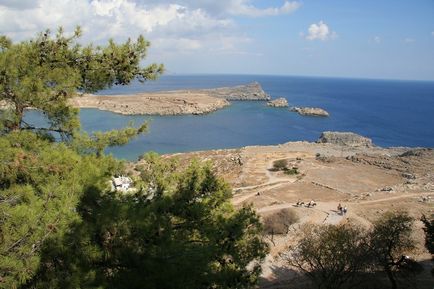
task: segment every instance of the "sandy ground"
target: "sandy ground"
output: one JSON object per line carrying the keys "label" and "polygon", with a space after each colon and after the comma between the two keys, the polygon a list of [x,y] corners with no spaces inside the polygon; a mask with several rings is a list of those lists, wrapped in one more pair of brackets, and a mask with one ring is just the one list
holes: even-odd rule
{"label": "sandy ground", "polygon": [[[402,148],[383,149],[378,147],[369,148],[363,147],[358,148],[333,145],[302,142],[294,142],[276,146],[259,146],[236,149],[189,153],[163,156],[167,158],[178,157],[182,164],[186,164],[193,158],[212,162],[217,173],[228,181],[233,187],[233,204],[238,207],[248,204],[253,205],[262,217],[285,208],[293,208],[301,219],[287,236],[274,237],[274,244],[270,242],[271,250],[264,263],[261,284],[261,288],[288,288],[289,280],[298,276],[293,269],[287,267],[281,255],[294,238],[297,230],[303,223],[330,224],[338,224],[349,220],[364,226],[368,226],[385,211],[405,209],[418,220],[422,214],[434,214],[434,150],[424,150],[414,155],[399,156],[410,149]],[[419,260],[429,260],[430,256],[423,246],[422,222],[416,220],[416,230],[415,237],[418,243],[418,249],[413,255]],[[290,165],[298,168],[299,175],[286,175],[281,172],[270,171],[274,160],[286,159]],[[294,205],[299,200],[306,202],[313,200],[319,205],[313,208]],[[337,207],[339,203],[348,208],[348,213],[344,216],[338,214]],[[433,265],[429,262],[425,262],[428,267]]]}

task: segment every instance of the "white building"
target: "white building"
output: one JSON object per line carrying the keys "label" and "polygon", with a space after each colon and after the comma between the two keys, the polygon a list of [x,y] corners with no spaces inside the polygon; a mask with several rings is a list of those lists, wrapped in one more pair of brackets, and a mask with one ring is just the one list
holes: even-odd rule
{"label": "white building", "polygon": [[125,192],[132,188],[133,182],[131,178],[126,176],[120,176],[118,177],[114,177],[112,178],[112,182],[114,190],[121,191]]}

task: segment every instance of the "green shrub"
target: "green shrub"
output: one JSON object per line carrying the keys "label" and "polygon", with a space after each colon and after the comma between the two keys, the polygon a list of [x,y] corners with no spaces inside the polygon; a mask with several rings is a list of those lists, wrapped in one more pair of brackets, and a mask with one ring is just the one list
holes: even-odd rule
{"label": "green shrub", "polygon": [[273,170],[276,171],[281,171],[287,169],[288,163],[289,162],[285,159],[280,159],[282,160],[277,160],[273,162]]}
{"label": "green shrub", "polygon": [[293,168],[289,169],[288,168],[284,170],[284,173],[288,175],[298,175],[299,173],[298,168],[296,167],[291,167]]}

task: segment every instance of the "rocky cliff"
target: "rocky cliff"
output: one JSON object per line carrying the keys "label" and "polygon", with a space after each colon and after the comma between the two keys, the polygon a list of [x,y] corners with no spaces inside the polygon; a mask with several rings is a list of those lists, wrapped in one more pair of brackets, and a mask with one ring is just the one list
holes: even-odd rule
{"label": "rocky cliff", "polygon": [[299,113],[300,115],[315,116],[321,116],[325,117],[329,116],[329,113],[323,109],[319,108],[309,107],[293,107],[289,110]]}
{"label": "rocky cliff", "polygon": [[193,90],[196,92],[209,94],[211,96],[228,100],[269,100],[270,96],[262,89],[261,85],[257,82],[253,82],[253,83],[231,87],[226,87],[210,89]]}
{"label": "rocky cliff", "polygon": [[278,98],[274,100],[268,102],[267,105],[271,107],[288,107],[288,103],[286,99],[282,97],[280,98]]}
{"label": "rocky cliff", "polygon": [[372,147],[373,145],[371,139],[367,138],[351,132],[335,132],[327,131],[322,133],[320,137],[317,141],[317,143],[328,143],[345,146],[356,147]]}

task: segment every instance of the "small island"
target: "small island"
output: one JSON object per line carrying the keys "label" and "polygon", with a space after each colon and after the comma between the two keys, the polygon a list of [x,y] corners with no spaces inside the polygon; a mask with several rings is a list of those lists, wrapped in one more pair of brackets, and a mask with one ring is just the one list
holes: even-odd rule
{"label": "small island", "polygon": [[267,104],[267,106],[280,108],[283,107],[287,107],[289,106],[287,100],[285,98],[281,97],[274,100],[269,101]]}
{"label": "small island", "polygon": [[329,113],[323,109],[322,108],[308,107],[292,107],[290,110],[304,116],[315,116],[328,117],[329,115]]}

